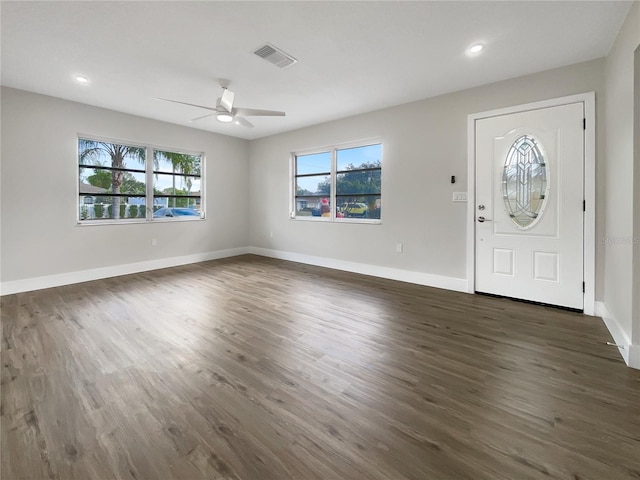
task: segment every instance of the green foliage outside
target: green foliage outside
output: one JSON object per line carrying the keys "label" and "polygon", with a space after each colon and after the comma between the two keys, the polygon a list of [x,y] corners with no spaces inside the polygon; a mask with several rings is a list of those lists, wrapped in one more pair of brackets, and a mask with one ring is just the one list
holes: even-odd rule
{"label": "green foliage outside", "polygon": [[146,187],[144,182],[137,181],[131,173],[125,172],[124,179],[121,188],[122,193],[133,194],[136,196],[146,196]]}
{"label": "green foliage outside", "polygon": [[[189,175],[201,175],[201,166],[200,157],[198,156],[172,152],[158,151],[154,151],[154,161],[158,162],[160,159],[168,160],[172,165],[173,174],[179,173],[185,176],[180,177],[184,184],[182,189],[176,187],[176,175],[173,176],[173,186],[161,192],[155,192],[170,195],[180,195],[189,196],[192,186],[192,177]],[[188,207],[195,204],[195,199],[179,198],[168,198],[167,207]]]}
{"label": "green foliage outside", "polygon": [[[94,218],[102,218],[105,212],[103,204],[110,203],[107,207],[107,218],[133,218],[144,217],[146,210],[144,206],[128,205],[128,211],[126,198],[109,195],[110,194],[130,194],[137,197],[146,197],[146,186],[144,182],[138,181],[132,173],[124,171],[112,171],[98,168],[103,165],[100,159],[106,157],[111,159],[111,168],[124,168],[126,159],[133,159],[144,166],[146,152],[144,148],[112,144],[103,142],[79,139],[79,165],[96,166],[93,170],[93,174],[86,178],[86,182],[94,186],[106,190],[102,195],[95,195]],[[193,178],[188,175],[201,175],[201,164],[199,156],[154,150],[154,162],[157,166],[160,159],[169,161],[172,166],[173,173],[183,175],[181,188],[176,187],[176,175],[173,179],[173,186],[162,191],[154,190],[155,194],[176,195],[186,196],[184,198],[168,198],[168,207],[189,207],[195,205],[195,198],[187,198],[191,191]],[[88,209],[81,210],[81,219],[86,219],[90,217]],[[162,206],[154,205],[154,212]]]}
{"label": "green foliage outside", "polygon": [[[90,166],[101,165],[101,158],[108,157],[111,161],[111,168],[125,168],[125,160],[130,159],[144,165],[146,154],[145,148],[132,146],[112,144],[105,142],[83,139],[79,139],[79,165],[86,165]],[[105,171],[111,178],[109,187],[110,193],[119,194],[127,172],[116,170],[109,172],[98,169],[94,169],[93,181],[97,183],[105,182]],[[109,218],[121,218],[111,216],[111,211],[119,216],[121,199],[117,195],[111,198],[111,210],[109,213]],[[108,188],[101,185],[94,185],[103,188]],[[100,218],[96,213],[96,218]],[[92,185],[91,180],[87,179]]]}
{"label": "green foliage outside", "polygon": [[[373,169],[379,169],[381,166],[381,161],[365,162],[357,166],[350,164],[346,167],[346,171],[337,175],[336,180],[336,194],[349,194],[353,198],[348,201],[355,201],[366,203],[371,218],[379,217],[379,209],[376,209],[376,197],[370,196],[363,196],[356,200],[359,194],[372,194],[381,192],[381,177],[380,170],[350,171],[350,170]],[[331,184],[329,179],[318,184],[317,192],[326,194],[329,197]],[[298,188],[298,195],[303,195],[308,194],[306,190]]]}
{"label": "green foliage outside", "polygon": [[88,183],[94,186],[102,188],[106,190],[111,189],[111,183],[112,177],[110,172],[106,170],[94,169],[94,174],[87,178]]}
{"label": "green foliage outside", "polygon": [[303,196],[314,195],[314,192],[312,192],[306,189],[300,188],[298,185],[296,188],[296,195],[299,196]]}
{"label": "green foliage outside", "polygon": [[[337,193],[345,193],[357,195],[359,193],[379,193],[381,190],[381,179],[380,170],[348,172],[350,170],[369,169],[377,169],[381,167],[380,160],[372,162],[365,162],[358,166],[350,164],[345,169],[347,172],[338,174],[336,180],[336,189]],[[318,184],[318,192],[329,195],[330,191],[330,180],[326,180]]]}

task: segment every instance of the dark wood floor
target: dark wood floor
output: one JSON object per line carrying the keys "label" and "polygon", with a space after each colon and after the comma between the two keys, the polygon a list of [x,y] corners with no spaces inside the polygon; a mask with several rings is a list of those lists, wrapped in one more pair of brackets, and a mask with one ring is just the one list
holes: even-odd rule
{"label": "dark wood floor", "polygon": [[239,479],[244,480],[401,479],[535,479],[608,480],[640,478],[640,371],[626,368],[615,349],[604,344],[610,337],[599,318],[506,300],[462,294],[253,256],[242,257],[3,297],[2,308],[1,479],[28,479]]}

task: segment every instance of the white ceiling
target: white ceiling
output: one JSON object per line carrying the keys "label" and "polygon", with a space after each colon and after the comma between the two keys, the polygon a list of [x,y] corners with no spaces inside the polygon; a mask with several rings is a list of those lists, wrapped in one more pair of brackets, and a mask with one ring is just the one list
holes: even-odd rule
{"label": "white ceiling", "polygon": [[[598,1],[538,2],[521,1],[305,2],[215,2],[211,1],[145,2],[19,2],[1,1],[1,79],[3,85],[247,139],[251,139],[578,62],[606,56],[633,2]],[[255,129],[219,122],[214,118],[188,124],[189,119],[206,114],[205,110],[157,101],[155,96],[213,106],[220,93],[217,78],[231,78],[237,106],[286,111],[287,117],[250,117]],[[251,52],[268,41],[298,59],[298,63],[281,70]],[[469,58],[465,49],[479,41],[487,47],[481,54]],[[80,73],[91,80],[87,86],[78,85],[73,78]]]}

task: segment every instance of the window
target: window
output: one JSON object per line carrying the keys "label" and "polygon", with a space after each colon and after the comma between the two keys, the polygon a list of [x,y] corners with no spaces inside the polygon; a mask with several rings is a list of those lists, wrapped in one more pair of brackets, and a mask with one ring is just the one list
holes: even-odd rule
{"label": "window", "polygon": [[185,208],[197,211],[201,209],[201,165],[200,156],[158,150],[154,150],[154,187],[153,192],[154,206],[159,205],[169,208]]}
{"label": "window", "polygon": [[294,188],[292,218],[331,221],[360,221],[370,223],[378,223],[381,217],[381,186],[382,144],[374,143],[343,147],[333,147],[306,153],[293,154]]}
{"label": "window", "polygon": [[174,152],[145,145],[124,144],[84,138],[78,139],[79,186],[78,217],[80,223],[105,223],[187,219],[204,219],[202,197],[202,154]]}
{"label": "window", "polygon": [[331,162],[332,164],[331,152],[322,152],[305,155],[296,156],[296,192],[295,196],[296,216],[307,216],[330,217],[330,211],[329,204],[331,196]]}
{"label": "window", "polygon": [[518,228],[524,229],[533,227],[544,211],[544,207],[548,196],[549,185],[547,181],[548,173],[548,168],[539,144],[534,138],[528,135],[523,135],[516,139],[509,151],[506,158],[503,171],[502,186],[503,199],[509,215]]}

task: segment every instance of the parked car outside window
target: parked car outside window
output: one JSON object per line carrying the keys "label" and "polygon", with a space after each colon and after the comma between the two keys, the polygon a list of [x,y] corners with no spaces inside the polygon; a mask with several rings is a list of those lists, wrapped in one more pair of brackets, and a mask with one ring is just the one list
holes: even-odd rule
{"label": "parked car outside window", "polygon": [[162,208],[153,213],[154,218],[177,217],[193,216],[200,217],[200,213],[199,213],[192,209],[188,208]]}
{"label": "parked car outside window", "polygon": [[367,216],[368,210],[368,206],[364,203],[346,203],[341,206],[340,211],[345,217],[359,217],[363,218]]}

